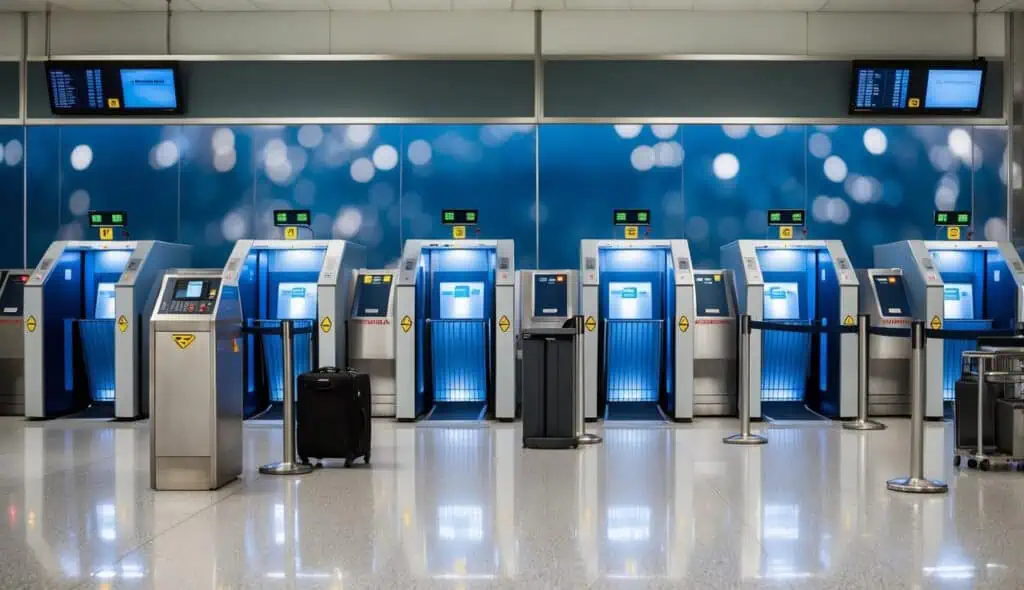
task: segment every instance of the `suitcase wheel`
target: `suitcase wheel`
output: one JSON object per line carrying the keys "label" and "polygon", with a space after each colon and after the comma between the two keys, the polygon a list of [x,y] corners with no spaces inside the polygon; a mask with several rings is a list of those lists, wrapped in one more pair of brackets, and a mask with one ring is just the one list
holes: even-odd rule
{"label": "suitcase wheel", "polygon": [[370,462],[371,456],[369,451],[367,451],[364,456],[364,463],[368,465],[370,464]]}

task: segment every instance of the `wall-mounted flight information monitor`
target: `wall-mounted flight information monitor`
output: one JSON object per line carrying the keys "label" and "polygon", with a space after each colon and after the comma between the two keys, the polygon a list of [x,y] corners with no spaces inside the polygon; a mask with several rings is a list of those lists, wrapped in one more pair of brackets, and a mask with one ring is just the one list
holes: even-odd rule
{"label": "wall-mounted flight information monitor", "polygon": [[88,213],[89,219],[89,225],[94,228],[101,227],[125,227],[127,222],[127,214],[123,211],[91,211]]}
{"label": "wall-mounted flight information monitor", "polygon": [[478,211],[474,209],[446,209],[442,211],[442,223],[445,225],[475,225],[478,221]]}
{"label": "wall-mounted flight information monitor", "polygon": [[986,66],[985,60],[963,61],[912,61],[872,60],[853,62],[849,113],[854,114],[895,114],[899,115],[978,114],[981,108]]}
{"label": "wall-mounted flight information monitor", "polygon": [[641,225],[645,226],[650,224],[650,209],[621,209],[614,211],[614,225],[636,226]]}
{"label": "wall-mounted flight information monitor", "polygon": [[310,226],[311,215],[309,210],[273,210],[274,220],[274,225],[279,227],[284,226]]}
{"label": "wall-mounted flight information monitor", "polygon": [[56,115],[135,115],[180,114],[182,109],[180,76],[176,62],[56,61],[47,61],[46,70],[51,110]]}
{"label": "wall-mounted flight information monitor", "polygon": [[805,210],[799,209],[790,209],[786,210],[768,210],[768,226],[801,226],[805,225],[805,218],[806,220]]}
{"label": "wall-mounted flight information monitor", "polygon": [[935,211],[935,225],[940,227],[957,226],[971,226],[971,213],[968,211]]}

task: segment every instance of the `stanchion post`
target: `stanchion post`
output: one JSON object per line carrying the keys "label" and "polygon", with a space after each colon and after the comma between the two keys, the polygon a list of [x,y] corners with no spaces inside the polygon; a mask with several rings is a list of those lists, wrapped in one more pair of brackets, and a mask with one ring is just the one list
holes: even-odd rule
{"label": "stanchion post", "polygon": [[888,490],[910,493],[945,493],[949,487],[941,481],[925,479],[923,472],[923,452],[925,391],[923,358],[925,342],[923,321],[915,320],[911,327],[911,366],[910,385],[912,400],[910,460],[910,476],[903,478],[888,480],[887,485]]}
{"label": "stanchion post", "polygon": [[296,462],[295,451],[294,388],[293,359],[292,320],[281,320],[281,327],[283,358],[283,456],[281,462],[264,465],[259,468],[259,473],[273,475],[300,475],[312,472],[312,466]]}
{"label": "stanchion post", "polygon": [[598,435],[586,432],[585,405],[585,367],[585,350],[584,346],[585,326],[583,315],[576,315],[575,320],[576,334],[574,339],[575,365],[575,386],[576,390],[577,444],[584,445],[601,443],[604,439]]}
{"label": "stanchion post", "polygon": [[988,359],[984,357],[979,357],[976,359],[977,365],[977,372],[978,386],[977,395],[978,399],[977,406],[977,457],[975,458],[978,462],[982,461],[985,455],[984,450],[984,438],[983,434],[984,426],[984,406],[983,402],[985,393],[986,363]]}
{"label": "stanchion post", "polygon": [[750,428],[750,410],[749,406],[750,384],[750,346],[751,332],[750,315],[742,314],[738,316],[739,330],[738,357],[739,371],[737,383],[738,394],[737,392],[740,424],[741,432],[723,439],[724,444],[743,445],[759,445],[767,443],[767,439],[762,436],[752,434]]}
{"label": "stanchion post", "polygon": [[858,319],[858,414],[857,419],[851,422],[847,422],[842,425],[844,429],[861,431],[878,430],[886,429],[885,425],[868,418],[868,391],[869,369],[869,342],[870,336],[868,331],[871,317],[869,314],[859,314]]}

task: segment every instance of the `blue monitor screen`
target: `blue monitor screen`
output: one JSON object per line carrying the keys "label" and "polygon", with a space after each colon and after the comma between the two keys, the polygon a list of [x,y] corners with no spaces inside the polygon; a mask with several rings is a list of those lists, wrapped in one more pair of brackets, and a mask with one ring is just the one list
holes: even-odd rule
{"label": "blue monitor screen", "polygon": [[860,109],[901,109],[906,107],[910,76],[910,68],[870,68],[866,67],[856,71],[855,106]]}
{"label": "blue monitor screen", "polygon": [[765,282],[764,287],[764,320],[800,320],[799,291],[799,285],[794,282]]}
{"label": "blue monitor screen", "polygon": [[930,69],[928,72],[927,87],[925,95],[925,108],[956,109],[977,109],[979,106],[982,87],[983,74],[982,70],[974,69]]}
{"label": "blue monitor screen", "polygon": [[115,283],[99,283],[97,290],[94,319],[113,319],[115,316]]}
{"label": "blue monitor screen", "polygon": [[567,315],[567,276],[563,274],[539,274],[534,276],[534,306],[533,313],[534,317],[559,317]]}
{"label": "blue monitor screen", "polygon": [[968,283],[946,283],[944,287],[944,315],[946,320],[969,320],[974,319],[974,308],[973,285]]}
{"label": "blue monitor screen", "polygon": [[170,68],[125,69],[120,69],[120,74],[124,107],[131,109],[177,109],[178,105],[175,77],[175,71]]}
{"label": "blue monitor screen", "polygon": [[296,320],[317,318],[317,296],[316,283],[299,283],[281,282],[278,287],[277,311],[278,319],[291,319]]}
{"label": "blue monitor screen", "polygon": [[440,319],[484,319],[484,299],[483,292],[484,286],[483,282],[440,282]]}
{"label": "blue monitor screen", "polygon": [[653,319],[653,310],[652,287],[651,282],[610,282],[608,286],[609,291],[608,310],[610,320],[646,320]]}

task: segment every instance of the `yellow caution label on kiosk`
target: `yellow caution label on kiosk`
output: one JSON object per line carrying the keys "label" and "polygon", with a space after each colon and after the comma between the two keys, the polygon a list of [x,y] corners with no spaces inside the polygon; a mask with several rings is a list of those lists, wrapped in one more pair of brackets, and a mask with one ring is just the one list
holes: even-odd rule
{"label": "yellow caution label on kiosk", "polygon": [[413,323],[412,319],[408,315],[404,315],[400,323],[404,333],[408,333],[412,327]]}
{"label": "yellow caution label on kiosk", "polygon": [[632,226],[625,226],[624,231],[625,239],[629,239],[631,240],[638,239],[639,235],[639,227],[631,225]]}
{"label": "yellow caution label on kiosk", "polygon": [[99,227],[99,234],[100,240],[107,241],[112,241],[114,238],[114,227]]}
{"label": "yellow caution label on kiosk", "polygon": [[597,323],[593,316],[588,316],[585,323],[585,327],[589,332],[593,332],[596,328]]}
{"label": "yellow caution label on kiosk", "polygon": [[452,239],[466,239],[466,227],[461,225],[452,226]]}
{"label": "yellow caution label on kiosk", "polygon": [[684,333],[687,332],[690,325],[688,318],[684,315],[681,315],[678,324],[680,331]]}
{"label": "yellow caution label on kiosk", "polygon": [[333,324],[329,316],[325,316],[320,323],[320,327],[323,333],[329,333],[333,326]]}
{"label": "yellow caution label on kiosk", "polygon": [[507,332],[510,326],[510,322],[506,315],[502,315],[498,322],[499,327],[503,333]]}
{"label": "yellow caution label on kiosk", "polygon": [[779,226],[779,239],[785,240],[789,240],[793,239],[794,234],[793,230],[793,226]]}
{"label": "yellow caution label on kiosk", "polygon": [[941,329],[942,325],[942,320],[938,315],[934,315],[930,322],[929,326],[932,330],[936,330]]}
{"label": "yellow caution label on kiosk", "polygon": [[30,315],[25,322],[25,327],[28,332],[32,333],[36,330],[37,326],[37,321],[34,315]]}
{"label": "yellow caution label on kiosk", "polygon": [[119,316],[117,323],[118,328],[121,333],[125,333],[128,328],[128,320],[123,314]]}
{"label": "yellow caution label on kiosk", "polygon": [[846,326],[854,326],[855,322],[854,318],[851,314],[847,314],[844,319],[843,321],[843,325]]}
{"label": "yellow caution label on kiosk", "polygon": [[194,334],[172,334],[172,338],[181,351],[186,349],[195,341],[196,337]]}
{"label": "yellow caution label on kiosk", "polygon": [[284,239],[289,240],[294,240],[298,239],[298,226],[285,226],[284,229]]}
{"label": "yellow caution label on kiosk", "polygon": [[947,235],[947,239],[951,241],[957,241],[961,239],[961,228],[958,226],[950,226],[946,228]]}

